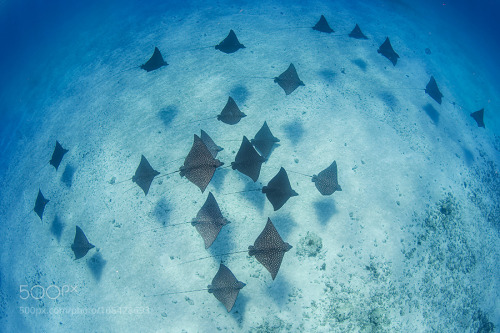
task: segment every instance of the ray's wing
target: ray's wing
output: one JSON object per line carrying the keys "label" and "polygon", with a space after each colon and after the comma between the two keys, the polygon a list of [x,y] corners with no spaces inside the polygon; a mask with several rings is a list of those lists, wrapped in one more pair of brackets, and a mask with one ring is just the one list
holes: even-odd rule
{"label": "ray's wing", "polygon": [[147,159],[141,154],[141,160],[139,165],[136,170],[135,174],[132,178],[133,183],[134,182],[144,191],[145,195],[147,195],[152,182],[155,177],[161,173],[153,169]]}
{"label": "ray's wing", "polygon": [[42,219],[44,211],[44,209],[46,205],[50,200],[46,199],[43,195],[40,188],[36,199],[34,208],[33,209],[40,219]]}
{"label": "ray's wing", "polygon": [[484,108],[480,110],[472,113],[470,115],[476,122],[479,128],[480,127],[485,128],[484,117]]}
{"label": "ray's wing", "polygon": [[260,174],[261,166],[265,159],[257,153],[253,146],[248,139],[244,136],[239,150],[235,158],[235,162],[232,162],[232,168],[235,169],[248,176],[255,182],[257,181]]}
{"label": "ray's wing", "polygon": [[286,202],[290,197],[299,195],[291,188],[287,173],[284,168],[281,168],[277,175],[268,183],[268,185],[263,187],[262,192],[265,193],[268,199],[271,203],[275,211],[281,208]]}
{"label": "ray's wing", "polygon": [[157,47],[155,47],[153,55],[152,54],[151,58],[144,64],[140,67],[148,72],[161,68],[163,66],[167,66],[168,64],[164,60],[161,54],[161,53]]}
{"label": "ray's wing", "polygon": [[434,77],[432,75],[425,89],[425,92],[430,96],[437,102],[440,104],[441,104],[443,95],[440,91],[437,85],[437,83]]}
{"label": "ray's wing", "polygon": [[316,176],[316,175],[312,177],[312,181],[314,182],[317,189],[323,195],[331,195],[336,191],[340,191],[342,190],[338,183],[337,174],[337,165],[335,160],[330,166],[322,171]]}
{"label": "ray's wing", "polygon": [[217,45],[214,48],[228,54],[235,52],[241,48],[245,48],[245,46],[239,42],[239,41],[234,31],[231,29],[227,37]]}
{"label": "ray's wing", "polygon": [[213,157],[209,150],[198,136],[194,134],[194,143],[188,155],[185,160],[184,164],[180,169],[180,175],[185,177],[194,184],[199,187],[203,193],[213,176],[215,169],[224,164]]}
{"label": "ray's wing", "polygon": [[291,249],[291,247],[288,243],[284,242],[271,221],[269,217],[266,226],[254,243],[254,246],[249,248],[249,254],[250,256],[254,255],[259,262],[270,272],[273,280],[275,279],[281,265],[284,253]]}
{"label": "ray's wing", "polygon": [[300,86],[303,86],[304,84],[299,78],[296,70],[294,65],[291,63],[286,71],[284,72],[279,76],[275,78],[274,77],[274,82],[278,83],[283,90],[285,91],[286,95],[287,95],[291,94],[294,90]]}
{"label": "ray's wing", "polygon": [[227,124],[232,125],[237,124],[241,119],[242,118],[247,116],[239,109],[239,108],[233,98],[229,96],[228,100],[225,106],[221,112],[217,117],[217,119]]}
{"label": "ray's wing", "polygon": [[394,50],[392,46],[388,37],[386,37],[386,39],[383,44],[382,43],[377,52],[381,54],[391,61],[393,64],[395,66],[399,57],[399,56]]}
{"label": "ray's wing", "polygon": [[360,28],[358,24],[356,24],[354,28],[349,35],[349,37],[355,38],[358,39],[368,39],[363,33]]}
{"label": "ray's wing", "polygon": [[219,152],[223,150],[223,148],[217,145],[212,139],[205,131],[201,130],[201,137],[200,137],[203,142],[214,158],[216,158],[216,157],[218,153]]}
{"label": "ray's wing", "polygon": [[273,280],[274,280],[278,272],[282,262],[285,252],[281,251],[269,250],[265,252],[260,252],[255,254],[256,259],[269,271]]}
{"label": "ray's wing", "polygon": [[334,31],[329,25],[324,15],[321,15],[320,19],[312,29],[315,30],[322,32],[329,33],[335,32]]}
{"label": "ray's wing", "polygon": [[75,260],[79,259],[83,257],[87,254],[89,250],[95,247],[95,246],[90,243],[84,233],[80,227],[76,226],[76,232],[75,236],[74,241],[71,247],[75,255]]}
{"label": "ray's wing", "polygon": [[259,150],[263,157],[267,159],[269,156],[275,143],[281,142],[278,138],[274,137],[269,128],[266,121],[265,121],[262,127],[251,141],[252,144]]}
{"label": "ray's wing", "polygon": [[210,247],[217,237],[221,229],[224,225],[228,223],[222,215],[219,206],[211,192],[210,191],[206,201],[198,213],[195,220],[192,223],[202,237],[204,241],[206,249]]}
{"label": "ray's wing", "polygon": [[208,286],[209,293],[213,293],[216,298],[225,306],[228,312],[232,309],[236,300],[239,290],[245,286],[245,284],[237,280],[234,275],[226,266],[221,263],[218,271],[212,281],[212,284]]}
{"label": "ray's wing", "polygon": [[56,141],[56,145],[52,155],[51,159],[49,163],[54,166],[56,170],[57,170],[64,156],[68,151],[62,147],[58,141]]}

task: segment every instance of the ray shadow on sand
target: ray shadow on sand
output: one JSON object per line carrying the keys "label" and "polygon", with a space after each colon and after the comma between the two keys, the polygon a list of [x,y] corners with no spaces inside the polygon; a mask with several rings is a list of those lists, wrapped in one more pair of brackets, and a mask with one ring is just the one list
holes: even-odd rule
{"label": "ray shadow on sand", "polygon": [[324,69],[319,72],[319,74],[323,79],[329,83],[335,82],[334,81],[335,79],[338,74],[332,70],[328,69]]}
{"label": "ray shadow on sand", "polygon": [[105,267],[107,262],[102,256],[100,252],[96,252],[87,262],[87,265],[96,281],[99,282],[102,276],[104,268]]}
{"label": "ray shadow on sand", "polygon": [[301,121],[299,120],[296,120],[284,125],[283,129],[288,140],[295,146],[301,141],[304,135],[305,131]]}
{"label": "ray shadow on sand", "polygon": [[215,191],[213,192],[219,192],[223,185],[225,180],[226,175],[231,171],[223,168],[219,168],[214,174],[212,179],[210,183],[213,187]]}
{"label": "ray shadow on sand", "polygon": [[379,99],[390,109],[393,110],[397,108],[399,103],[398,102],[397,98],[391,92],[387,91],[386,91],[378,94]]}
{"label": "ray shadow on sand", "polygon": [[[242,180],[244,177],[246,182],[244,190],[239,194],[236,195],[241,195],[249,202],[261,213],[263,212],[265,205],[266,199],[265,195],[262,194],[261,191],[255,191],[256,185],[249,178],[242,176],[241,175]],[[262,187],[262,185],[258,186]]]}
{"label": "ray shadow on sand", "polygon": [[172,210],[170,205],[167,200],[163,197],[156,203],[156,204],[153,209],[152,214],[156,220],[160,222],[162,225],[166,225],[169,223],[170,219],[170,211]]}
{"label": "ray shadow on sand", "polygon": [[430,104],[429,103],[423,107],[423,109],[430,118],[432,122],[436,125],[440,124],[439,123],[440,115],[438,111]]}
{"label": "ray shadow on sand", "polygon": [[335,205],[335,201],[331,198],[322,198],[322,199],[315,202],[314,203],[314,207],[318,221],[323,225],[326,225],[329,220],[338,212]]}
{"label": "ray shadow on sand", "polygon": [[168,106],[163,108],[158,112],[158,116],[166,127],[168,127],[172,122],[174,118],[178,115],[179,111],[178,107],[175,105],[170,105]]}
{"label": "ray shadow on sand", "polygon": [[74,175],[76,171],[76,170],[71,164],[67,164],[61,177],[61,181],[69,188],[72,186]]}
{"label": "ray shadow on sand", "polygon": [[231,89],[229,95],[234,97],[235,100],[239,102],[239,104],[244,104],[247,100],[250,94],[246,86],[239,84],[241,85],[237,85]]}
{"label": "ray shadow on sand", "polygon": [[51,225],[50,230],[51,233],[57,240],[59,244],[61,238],[62,232],[64,228],[64,225],[58,215],[56,215]]}

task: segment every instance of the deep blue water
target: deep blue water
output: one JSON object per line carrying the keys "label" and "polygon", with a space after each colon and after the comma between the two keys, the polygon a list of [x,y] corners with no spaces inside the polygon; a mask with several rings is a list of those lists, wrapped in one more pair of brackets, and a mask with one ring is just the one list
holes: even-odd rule
{"label": "deep blue water", "polygon": [[[0,45],[4,46],[0,56],[0,70],[2,74],[0,80],[0,139],[0,151],[5,152],[5,147],[16,141],[15,129],[23,126],[22,112],[18,106],[23,97],[18,95],[19,89],[15,89],[16,85],[27,85],[40,83],[34,77],[33,68],[41,61],[60,56],[65,57],[57,51],[60,45],[81,37],[86,28],[92,31],[104,20],[126,18],[128,13],[132,12],[138,16],[167,11],[175,13],[176,9],[191,7],[190,1],[148,1],[146,6],[141,2],[129,0],[123,1],[51,1],[33,0],[11,1],[5,0],[0,5]],[[397,10],[409,6],[429,17],[429,19],[443,24],[447,36],[455,36],[458,40],[462,40],[468,51],[474,53],[482,63],[477,65],[488,67],[493,83],[500,75],[500,67],[497,60],[500,53],[500,40],[498,34],[500,30],[500,3],[494,0],[462,1],[446,1],[428,0],[416,2],[399,0],[382,2],[385,7],[393,7]],[[92,59],[85,59],[85,52],[83,48],[78,58],[71,58],[72,63],[64,64],[68,66],[78,65],[76,61],[83,63]],[[122,34],[126,27],[115,26],[116,31],[109,31],[109,34]],[[498,106],[489,111],[498,115]],[[6,159],[2,159],[1,166],[5,167]],[[36,103],[31,103],[29,107],[36,108]],[[109,45],[110,50],[119,45]],[[15,87],[13,92],[7,87]],[[197,10],[195,5],[192,10]]]}
{"label": "deep blue water", "polygon": [[500,38],[496,32],[500,30],[500,2],[495,0],[461,1],[442,1],[427,0],[420,2],[411,2],[413,6],[428,13],[430,19],[437,21],[443,21],[449,33],[454,36],[459,40],[465,39],[470,49],[477,54],[481,54],[480,58],[492,72],[492,78],[500,76],[500,67],[497,62],[498,57],[500,50]]}

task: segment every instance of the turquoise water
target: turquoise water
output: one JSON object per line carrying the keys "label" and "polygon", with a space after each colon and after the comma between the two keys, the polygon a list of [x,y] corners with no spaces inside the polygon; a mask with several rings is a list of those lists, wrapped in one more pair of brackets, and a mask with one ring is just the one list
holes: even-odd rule
{"label": "turquoise water", "polygon": [[[492,332],[500,326],[499,277],[500,242],[499,113],[498,4],[494,3],[379,1],[293,2],[189,2],[183,5],[166,2],[115,2],[75,4],[29,1],[0,4],[2,51],[0,90],[1,199],[0,331],[11,332],[181,332],[246,331],[367,332]],[[204,192],[177,172],[202,129],[223,149],[216,157],[225,164],[218,169]],[[279,140],[255,181],[231,168],[243,136],[252,139],[265,121]],[[286,252],[275,280],[257,259],[244,253],[206,258],[211,255],[248,250],[269,220],[292,249]],[[208,251],[196,229],[190,225],[207,198],[211,191],[228,221]],[[217,273],[221,260],[244,285],[230,312],[206,289]],[[284,167],[287,171],[292,189],[298,193],[276,211],[260,190]],[[328,167],[335,160],[338,167],[338,182],[343,189],[328,196],[320,195],[309,177]],[[153,180],[147,196],[132,180],[143,154],[160,176]],[[292,62],[304,84],[288,95],[272,79],[285,71]],[[235,126],[215,120],[231,96],[245,116]],[[71,247],[78,225],[95,248],[76,261]],[[213,48],[233,29],[244,48],[228,55]],[[157,46],[168,65],[149,72],[140,69]],[[399,57],[396,66],[376,51],[388,36]],[[57,140],[68,151],[57,170],[49,163]],[[444,97],[440,104],[423,91],[432,75]],[[33,210],[39,189],[49,201],[41,219]],[[334,32],[330,34],[311,29],[323,14]],[[368,40],[347,37],[357,22]],[[479,127],[470,114],[483,108],[485,128]]]}

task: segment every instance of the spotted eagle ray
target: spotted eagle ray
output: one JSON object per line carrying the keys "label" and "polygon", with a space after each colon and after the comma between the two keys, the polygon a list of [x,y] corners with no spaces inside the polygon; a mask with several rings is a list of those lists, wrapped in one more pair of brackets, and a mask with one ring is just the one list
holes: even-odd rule
{"label": "spotted eagle ray", "polygon": [[388,37],[386,37],[385,41],[380,46],[377,52],[381,54],[391,61],[391,63],[395,66],[399,57],[399,56],[394,50],[392,46]]}
{"label": "spotted eagle ray", "polygon": [[249,256],[254,256],[271,274],[272,279],[275,279],[281,265],[285,253],[289,251],[292,247],[289,243],[284,242],[269,217],[264,229],[255,241],[253,246],[249,246]]}
{"label": "spotted eagle ray", "polygon": [[334,31],[329,25],[324,15],[321,15],[320,19],[319,20],[313,28],[312,26],[312,29],[320,32],[331,33],[335,32]]}
{"label": "spotted eagle ray", "polygon": [[245,47],[244,45],[240,43],[234,31],[231,29],[227,37],[217,45],[215,46],[215,50],[216,49],[227,54],[236,52],[240,49]]}
{"label": "spotted eagle ray", "polygon": [[223,217],[218,204],[211,192],[209,192],[208,196],[204,204],[198,212],[196,217],[191,223],[196,229],[203,239],[205,245],[205,249],[208,249],[216,239],[222,227],[227,224],[230,223],[227,219]]}
{"label": "spotted eagle ray", "polygon": [[153,54],[149,60],[147,62],[140,66],[140,67],[148,72],[156,70],[164,66],[167,66],[168,64],[166,61],[165,62],[161,53],[158,48],[159,47],[155,47]]}
{"label": "spotted eagle ray", "polygon": [[352,31],[349,33],[349,37],[357,39],[368,39],[363,33],[360,28],[358,24],[356,24]]}
{"label": "spotted eagle ray", "polygon": [[441,104],[443,95],[440,91],[437,85],[435,78],[432,75],[425,89],[425,92],[434,99],[437,103]]}
{"label": "spotted eagle ray", "polygon": [[279,210],[291,197],[299,195],[292,189],[290,184],[288,176],[284,168],[281,167],[277,175],[270,180],[267,186],[262,187],[262,193],[266,194],[266,196],[273,206],[275,211]]}
{"label": "spotted eagle ray", "polygon": [[203,291],[207,291],[215,296],[214,297],[222,303],[228,312],[231,311],[236,301],[239,292],[246,284],[236,279],[233,273],[222,263],[220,263],[218,271],[206,289],[199,289],[186,291],[174,292],[169,292],[147,296],[155,296],[172,295]]}
{"label": "spotted eagle ray", "polygon": [[68,151],[68,150],[63,148],[60,143],[56,140],[56,144],[51,158],[49,162],[50,164],[54,166],[57,171],[58,169],[58,168],[64,156]]}
{"label": "spotted eagle ray", "polygon": [[240,147],[236,155],[235,161],[231,163],[232,170],[237,170],[249,177],[255,182],[257,181],[260,173],[262,163],[266,161],[266,159],[260,155],[255,149],[248,139],[244,136]]}
{"label": "spotted eagle ray", "polygon": [[143,190],[145,195],[147,195],[152,182],[154,178],[161,173],[153,169],[147,159],[141,154],[141,160],[139,165],[136,171],[134,176],[132,177],[132,181],[134,182]]}
{"label": "spotted eagle ray", "polygon": [[479,128],[480,127],[485,128],[484,119],[483,121],[484,115],[484,108],[483,108],[479,110],[470,114],[470,115],[476,122]]}
{"label": "spotted eagle ray", "polygon": [[179,168],[181,177],[185,177],[194,184],[199,187],[202,192],[203,193],[211,180],[216,169],[223,165],[224,163],[214,158],[212,154],[200,138],[195,133],[194,137],[194,141],[191,149],[184,162],[184,165]]}
{"label": "spotted eagle ray", "polygon": [[266,121],[265,121],[262,127],[251,141],[251,142],[264,158],[268,159],[273,147],[281,141],[273,135],[270,130]]}
{"label": "spotted eagle ray", "polygon": [[40,189],[39,190],[35,203],[33,210],[35,211],[35,212],[39,217],[42,220],[43,215],[46,204],[51,200],[46,199],[43,195]]}
{"label": "spotted eagle ray", "polygon": [[273,280],[275,279],[279,270],[285,253],[289,251],[292,247],[289,243],[284,242],[275,227],[270,218],[268,218],[266,225],[255,241],[253,245],[249,246],[247,250],[243,250],[220,254],[213,255],[184,262],[183,264],[185,264],[210,258],[243,253],[248,253],[250,257],[254,256],[270,273]]}
{"label": "spotted eagle ray", "polygon": [[75,260],[79,259],[83,257],[87,254],[89,250],[95,247],[94,245],[90,243],[82,230],[79,226],[76,226],[76,232],[73,244],[71,246],[72,251],[73,251],[75,256]]}
{"label": "spotted eagle ray", "polygon": [[274,78],[274,82],[277,83],[285,91],[286,95],[290,95],[294,91],[300,86],[304,86],[304,82],[299,79],[295,66],[291,63],[286,71],[281,74],[277,77]]}

